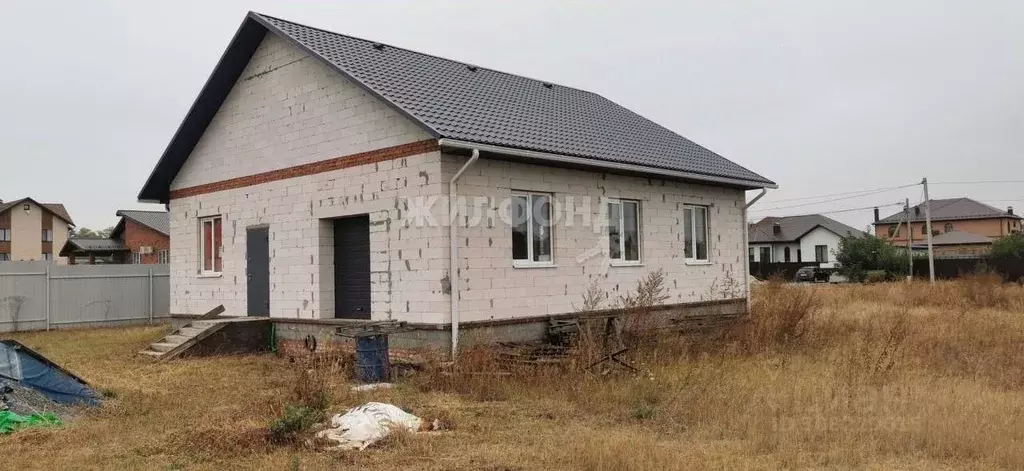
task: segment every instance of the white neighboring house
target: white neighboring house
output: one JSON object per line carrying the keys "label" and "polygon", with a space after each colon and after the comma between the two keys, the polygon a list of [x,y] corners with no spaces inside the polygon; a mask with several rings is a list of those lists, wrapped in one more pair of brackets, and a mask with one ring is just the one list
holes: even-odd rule
{"label": "white neighboring house", "polygon": [[[743,250],[745,191],[776,186],[770,181],[596,94],[313,28],[250,12],[140,193],[139,200],[168,203],[170,213],[172,314],[200,314],[222,303],[228,315],[270,316],[276,320],[393,319],[434,327],[462,322],[504,322],[570,313],[593,282],[614,295],[632,287],[646,272],[665,269],[670,305],[729,302],[743,310],[746,293],[741,287],[731,299],[711,299],[712,286],[726,278],[742,280],[747,267]],[[454,190],[458,196],[456,225],[450,228],[447,198]],[[597,224],[610,214],[611,224]]]}
{"label": "white neighboring house", "polygon": [[819,214],[782,217],[768,217],[748,226],[748,258],[750,262],[765,262],[769,263],[790,262],[813,262],[824,268],[833,267],[841,238],[849,236],[864,237],[864,232]]}

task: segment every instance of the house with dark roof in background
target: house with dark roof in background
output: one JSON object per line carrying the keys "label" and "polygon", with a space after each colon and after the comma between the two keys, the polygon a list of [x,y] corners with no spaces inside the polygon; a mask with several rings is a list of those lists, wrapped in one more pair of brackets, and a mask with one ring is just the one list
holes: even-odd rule
{"label": "house with dark roof in background", "polygon": [[[932,244],[936,256],[975,256],[987,253],[993,241],[1005,236],[1022,231],[1021,216],[1015,214],[1012,206],[1003,210],[966,197],[946,199],[931,199],[930,204],[933,239]],[[913,250],[926,250],[927,244],[926,212],[923,202],[909,208],[909,216],[903,212],[896,213],[884,218],[880,219],[876,208],[874,227],[876,237],[888,240],[893,244],[902,247],[906,246],[909,238]]]}
{"label": "house with dark roof in background", "polygon": [[63,204],[57,203],[41,203],[30,197],[5,202],[0,199],[0,262],[7,261],[48,260],[61,264],[66,263],[66,259],[54,256],[54,247],[60,248],[68,238],[70,228],[74,227],[74,223]]}
{"label": "house with dark roof in background", "polygon": [[120,219],[107,237],[70,237],[61,249],[60,255],[67,258],[70,264],[147,264],[168,263],[170,243],[169,232],[169,214],[163,211],[119,210],[116,214]]}
{"label": "house with dark roof in background", "polygon": [[[457,336],[458,327],[543,323],[552,315],[570,313],[593,282],[612,293],[627,288],[651,270],[665,270],[670,305],[684,307],[712,303],[743,310],[745,290],[727,299],[706,299],[716,279],[745,279],[745,190],[775,187],[775,183],[595,93],[335,33],[252,12],[248,14],[140,192],[140,201],[168,203],[170,214],[172,313],[200,314],[223,303],[227,315],[300,319],[305,326],[332,319],[399,320],[430,327],[439,335]],[[282,327],[278,335],[299,334]]]}
{"label": "house with dark roof in background", "polygon": [[755,223],[748,226],[748,257],[750,262],[772,263],[781,262],[811,262],[830,267],[834,263],[841,239],[848,236],[863,237],[864,232],[819,214],[779,217],[766,217]]}

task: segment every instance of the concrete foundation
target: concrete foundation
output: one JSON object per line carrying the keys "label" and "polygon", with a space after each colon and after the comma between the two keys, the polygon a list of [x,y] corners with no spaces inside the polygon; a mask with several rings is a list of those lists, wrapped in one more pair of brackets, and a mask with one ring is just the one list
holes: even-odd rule
{"label": "concrete foundation", "polygon": [[[460,324],[460,347],[466,347],[501,342],[524,342],[544,340],[550,320],[572,318],[581,315],[575,312],[557,315],[532,317],[512,320],[468,322]],[[643,324],[650,327],[677,324],[683,329],[690,328],[697,329],[710,322],[733,319],[743,316],[746,312],[745,298],[727,300],[667,305],[654,308],[643,317]],[[354,343],[352,339],[335,335],[337,327],[360,323],[356,321],[337,319],[266,319],[275,324],[277,341],[304,341],[310,336],[315,337],[318,350],[326,348],[350,348],[349,343]],[[390,335],[389,340],[392,349],[450,348],[451,338],[451,324],[409,324],[415,330]],[[221,341],[233,344],[259,343],[262,339],[248,329],[244,332],[223,330]],[[171,322],[179,326],[195,318],[191,316],[174,315]],[[229,339],[233,335],[243,336],[243,339]],[[265,322],[253,324],[266,326]]]}

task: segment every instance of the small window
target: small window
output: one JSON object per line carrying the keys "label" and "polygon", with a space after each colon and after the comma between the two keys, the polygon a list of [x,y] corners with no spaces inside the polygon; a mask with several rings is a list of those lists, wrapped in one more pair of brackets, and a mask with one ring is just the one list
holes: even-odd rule
{"label": "small window", "polygon": [[553,262],[552,253],[552,223],[551,194],[515,192],[512,196],[512,249],[513,261],[515,265],[549,265]]}
{"label": "small window", "polygon": [[921,229],[921,235],[927,235],[927,226],[926,224],[922,224]]}
{"label": "small window", "polygon": [[142,254],[138,252],[133,252],[131,255],[131,264],[142,264]]}
{"label": "small window", "polygon": [[160,250],[158,253],[158,263],[161,264],[168,264],[169,262],[169,250]]}
{"label": "small window", "polygon": [[[708,233],[708,208],[704,206],[685,205],[683,213],[684,247],[684,256],[687,261],[705,262],[709,260]],[[762,262],[768,261],[762,257]]]}
{"label": "small window", "polygon": [[222,218],[218,216],[202,218],[199,223],[201,228],[200,235],[200,274],[219,274],[222,270]]}
{"label": "small window", "polygon": [[897,226],[892,226],[891,224],[888,229],[888,234],[890,238],[897,237],[899,237],[900,233],[900,232]]}
{"label": "small window", "polygon": [[749,261],[752,263],[756,262],[755,261],[755,249],[751,246],[748,250]]}
{"label": "small window", "polygon": [[945,233],[951,232],[954,230],[953,225],[952,223],[945,223],[944,225],[944,229],[943,229]]}
{"label": "small window", "polygon": [[791,260],[791,251],[790,247],[784,247],[784,262],[790,262]]}
{"label": "small window", "polygon": [[8,253],[0,253],[0,262],[6,261],[10,261],[10,254]]}
{"label": "small window", "polygon": [[51,229],[43,229],[42,232],[42,242],[53,242],[53,230]]}
{"label": "small window", "polygon": [[9,229],[0,229],[0,242],[9,242],[11,239],[11,230]]}
{"label": "small window", "polygon": [[613,262],[626,263],[639,263],[641,243],[640,238],[640,206],[638,201],[622,200],[614,200],[608,203],[608,225],[609,247],[609,257]]}
{"label": "small window", "polygon": [[47,261],[51,261],[53,260],[52,253],[48,252],[43,252],[41,255],[41,260]]}
{"label": "small window", "polygon": [[823,263],[828,263],[828,249],[827,245],[815,245],[815,252],[816,262]]}

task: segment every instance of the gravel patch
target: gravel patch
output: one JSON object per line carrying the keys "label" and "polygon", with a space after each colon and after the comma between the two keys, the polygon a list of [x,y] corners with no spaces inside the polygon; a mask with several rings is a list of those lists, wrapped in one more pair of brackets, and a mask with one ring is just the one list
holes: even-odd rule
{"label": "gravel patch", "polygon": [[69,420],[75,416],[77,407],[58,403],[51,400],[44,394],[32,388],[24,386],[15,381],[0,379],[0,410],[9,410],[20,415],[28,415],[36,413],[53,413],[63,421]]}

